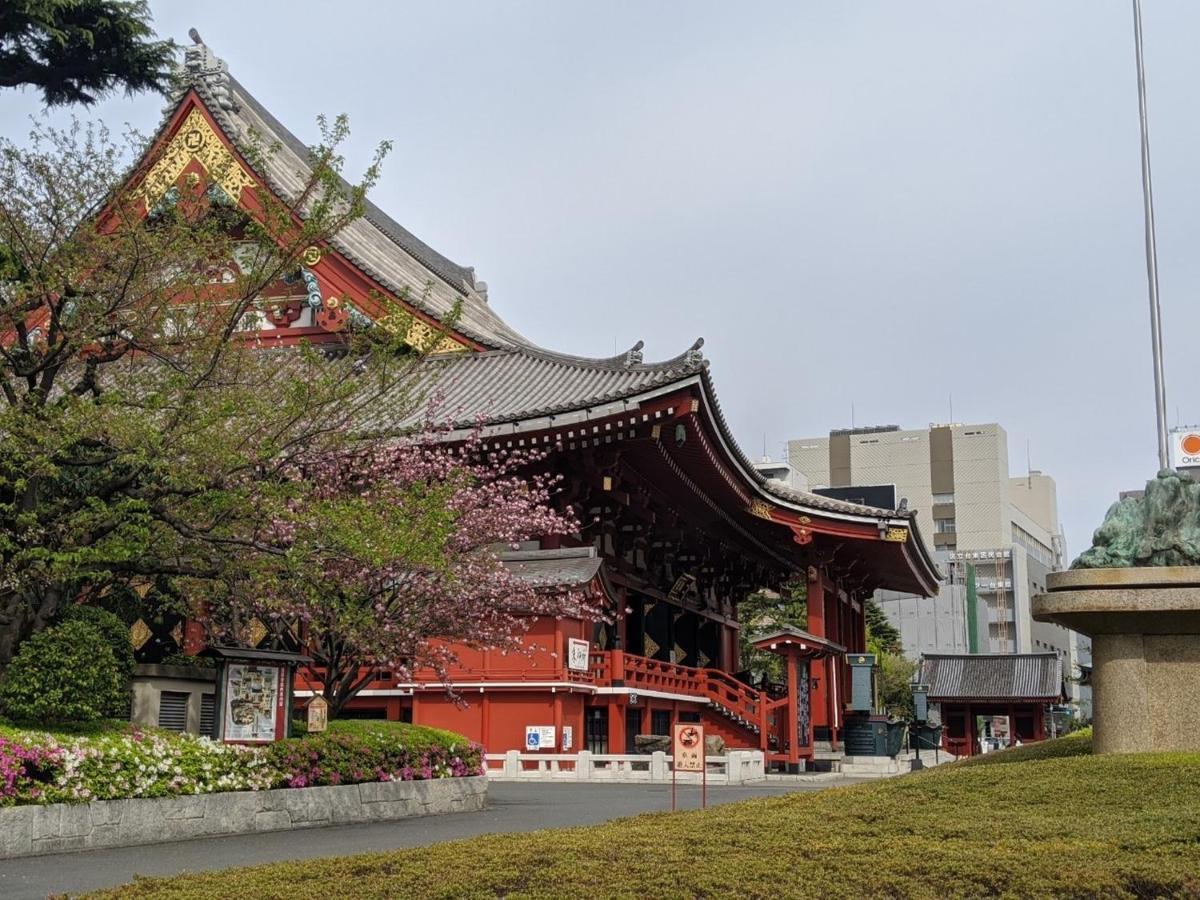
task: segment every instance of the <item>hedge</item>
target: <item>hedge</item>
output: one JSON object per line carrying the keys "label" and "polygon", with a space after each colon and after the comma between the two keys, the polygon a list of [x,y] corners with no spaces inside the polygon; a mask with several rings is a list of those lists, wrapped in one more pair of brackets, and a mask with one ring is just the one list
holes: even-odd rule
{"label": "hedge", "polygon": [[46,629],[23,642],[0,680],[0,712],[14,720],[42,723],[95,721],[128,708],[128,679],[102,633],[91,623],[76,619]]}
{"label": "hedge", "polygon": [[112,722],[79,732],[44,733],[0,726],[0,805],[164,796],[378,781],[415,780],[482,774],[482,750],[459,735],[395,723],[382,723],[370,728],[341,727],[337,722],[329,734],[298,737],[262,746],[227,745],[194,736]]}

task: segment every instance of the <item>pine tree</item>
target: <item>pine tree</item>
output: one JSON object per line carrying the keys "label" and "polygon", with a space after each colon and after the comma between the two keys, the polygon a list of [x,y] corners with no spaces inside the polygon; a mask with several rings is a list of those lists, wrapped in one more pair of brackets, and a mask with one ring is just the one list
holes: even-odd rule
{"label": "pine tree", "polygon": [[130,94],[148,90],[165,92],[169,84],[175,50],[173,41],[159,41],[150,23],[151,16],[145,0],[8,0],[0,5],[0,87],[30,86],[40,89],[47,106],[75,103],[90,104],[120,88]]}
{"label": "pine tree", "polygon": [[866,602],[866,622],[868,634],[868,641],[877,652],[882,653],[903,654],[903,648],[900,634],[897,628],[890,622],[877,602],[873,599]]}

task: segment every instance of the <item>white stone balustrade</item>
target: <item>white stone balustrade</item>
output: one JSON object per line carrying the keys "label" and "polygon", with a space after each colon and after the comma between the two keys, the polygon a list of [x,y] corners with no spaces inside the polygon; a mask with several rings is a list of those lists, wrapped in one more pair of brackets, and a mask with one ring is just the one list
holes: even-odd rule
{"label": "white stone balustrade", "polygon": [[[503,754],[485,754],[485,762],[488,776],[495,781],[564,781],[668,783],[671,779],[672,771],[670,756],[660,751],[649,754],[596,754],[586,751],[571,754],[555,753],[527,753],[511,750]],[[765,780],[765,755],[759,750],[733,750],[724,755],[706,757],[706,779],[711,784],[744,784]],[[701,775],[695,772],[681,773],[676,776],[679,783],[699,783]]]}

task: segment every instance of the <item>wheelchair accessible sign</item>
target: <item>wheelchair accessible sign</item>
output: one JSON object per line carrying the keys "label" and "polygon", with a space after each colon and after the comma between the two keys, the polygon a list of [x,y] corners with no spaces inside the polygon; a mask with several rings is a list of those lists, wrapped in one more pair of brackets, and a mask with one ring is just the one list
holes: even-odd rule
{"label": "wheelchair accessible sign", "polygon": [[545,749],[554,749],[556,741],[556,730],[554,726],[526,726],[525,741],[525,750],[534,751]]}

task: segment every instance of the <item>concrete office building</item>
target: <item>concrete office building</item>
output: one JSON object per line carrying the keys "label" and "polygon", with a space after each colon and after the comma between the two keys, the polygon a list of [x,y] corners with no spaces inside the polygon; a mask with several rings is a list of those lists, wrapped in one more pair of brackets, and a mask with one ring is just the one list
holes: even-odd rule
{"label": "concrete office building", "polygon": [[[888,426],[836,430],[824,437],[788,441],[788,464],[807,479],[812,489],[894,484],[897,496],[917,511],[917,518],[945,578],[939,598],[925,598],[882,592],[877,597],[888,617],[900,629],[906,653],[1031,653],[1053,651],[1062,655],[1066,674],[1091,667],[1088,640],[1059,626],[1033,621],[1029,610],[1032,596],[1044,590],[1046,574],[1065,566],[1065,545],[1058,517],[1055,482],[1037,470],[1013,478],[1009,473],[1006,431],[996,423],[974,425],[937,425],[915,431]],[[1074,684],[1067,685],[1085,715],[1090,714],[1090,692]]]}

